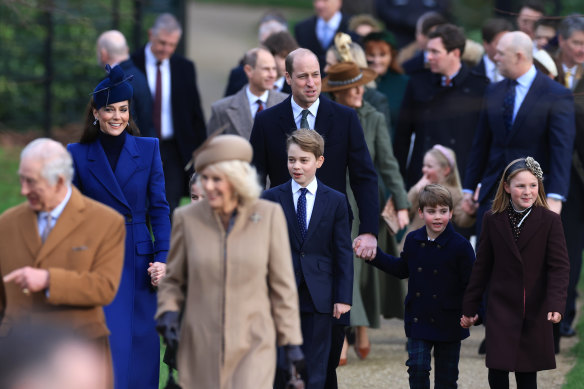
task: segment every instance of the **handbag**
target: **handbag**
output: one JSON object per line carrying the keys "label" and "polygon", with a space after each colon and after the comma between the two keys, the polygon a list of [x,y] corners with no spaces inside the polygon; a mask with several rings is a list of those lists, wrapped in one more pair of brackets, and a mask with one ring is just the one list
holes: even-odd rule
{"label": "handbag", "polygon": [[387,228],[390,235],[394,235],[400,230],[399,225],[398,217],[393,200],[393,196],[390,196],[387,201],[381,213],[381,215],[385,223]]}

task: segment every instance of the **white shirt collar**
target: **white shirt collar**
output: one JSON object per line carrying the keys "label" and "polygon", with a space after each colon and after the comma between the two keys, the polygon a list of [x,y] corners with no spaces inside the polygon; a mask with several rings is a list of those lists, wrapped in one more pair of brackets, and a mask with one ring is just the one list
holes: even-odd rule
{"label": "white shirt collar", "polygon": [[[145,47],[145,61],[146,65],[156,66],[158,62],[158,60],[154,55],[151,50],[151,43],[147,43]],[[161,66],[167,66],[169,60],[168,58],[162,61],[161,62]]]}
{"label": "white shirt collar", "polygon": [[45,215],[50,214],[53,220],[55,221],[59,218],[68,202],[72,194],[72,190],[71,185],[68,185],[68,188],[67,193],[65,197],[52,211],[48,212],[43,211],[38,213],[38,218],[41,219],[45,217]]}
{"label": "white shirt collar", "polygon": [[[306,186],[306,188],[310,194],[315,195],[317,190],[318,183],[317,182],[316,175],[311,182]],[[302,188],[297,182],[292,179],[291,185],[292,189],[292,193],[296,193],[298,191]]]}
{"label": "white shirt collar", "polygon": [[570,68],[568,67],[564,64],[562,64],[562,66],[564,73],[571,72],[569,73],[573,76],[576,74],[578,66],[578,64],[577,64]]}
{"label": "white shirt collar", "polygon": [[279,78],[274,82],[275,89],[276,89],[279,91],[281,91],[284,85],[285,81],[285,77],[283,76]]}
{"label": "white shirt collar", "polygon": [[[291,99],[291,104],[293,113],[293,117],[296,119],[301,114],[304,109],[305,108],[300,107],[295,101],[293,95]],[[320,102],[320,98],[318,98],[308,109],[311,114],[316,118],[316,116]]]}
{"label": "white shirt collar", "polygon": [[254,95],[250,90],[249,86],[250,85],[246,86],[246,94],[248,99],[250,103],[255,103],[258,99],[262,101],[265,105],[267,102],[269,92],[267,89],[262,95],[258,96]]}
{"label": "white shirt collar", "polygon": [[524,74],[516,79],[517,83],[520,85],[529,89],[529,88],[533,82],[537,74],[537,72],[535,68],[536,67],[532,65],[528,71]]}

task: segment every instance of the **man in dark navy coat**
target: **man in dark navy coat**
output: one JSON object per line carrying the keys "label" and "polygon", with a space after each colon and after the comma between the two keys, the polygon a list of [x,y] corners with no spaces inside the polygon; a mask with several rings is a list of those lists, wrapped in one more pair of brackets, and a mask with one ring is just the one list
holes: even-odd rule
{"label": "man in dark navy coat", "polygon": [[[133,54],[132,58],[137,67],[146,75],[153,98],[153,117],[154,127],[160,140],[160,151],[164,169],[166,193],[171,212],[177,207],[182,196],[188,195],[188,183],[190,174],[184,170],[185,166],[191,159],[192,153],[206,138],[205,124],[196,79],[196,70],[193,62],[179,55],[174,53],[182,34],[182,28],[174,16],[162,13],[149,31],[149,43],[144,47]],[[157,85],[160,85],[160,92],[157,92]],[[157,97],[160,101],[157,109]]]}
{"label": "man in dark navy coat", "polygon": [[501,175],[506,165],[515,159],[530,156],[539,162],[544,172],[548,205],[553,211],[560,213],[562,205],[568,195],[575,129],[574,102],[571,91],[537,71],[533,65],[532,52],[533,45],[531,39],[524,33],[517,31],[506,33],[499,41],[495,58],[499,71],[507,80],[489,85],[485,93],[484,105],[473,142],[463,187],[465,191],[464,202],[468,205],[473,202],[473,193],[480,182],[480,189],[477,196],[479,207],[477,214],[477,235],[479,234],[484,212],[489,209]]}
{"label": "man in dark navy coat", "polygon": [[[325,151],[324,155],[326,162],[316,175],[326,185],[342,193],[346,193],[346,177],[348,169],[351,187],[356,198],[361,223],[359,229],[360,235],[354,240],[360,242],[358,252],[372,258],[376,255],[379,207],[377,175],[367,148],[362,129],[355,110],[340,105],[320,96],[321,86],[321,75],[317,57],[309,50],[300,48],[290,53],[286,59],[286,81],[291,86],[292,94],[283,102],[257,114],[250,138],[254,151],[253,162],[262,178],[269,178],[272,187],[288,182],[286,139],[291,132],[299,128],[311,128],[320,133],[325,140]],[[327,388],[336,387],[335,369],[338,363],[344,336],[341,325],[337,325],[333,330],[333,337],[329,362],[329,378]]]}

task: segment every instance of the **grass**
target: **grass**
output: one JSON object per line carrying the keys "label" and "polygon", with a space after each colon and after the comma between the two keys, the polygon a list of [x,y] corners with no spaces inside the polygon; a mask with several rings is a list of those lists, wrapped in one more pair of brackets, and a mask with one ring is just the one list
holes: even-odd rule
{"label": "grass", "polygon": [[18,168],[20,149],[18,148],[0,148],[0,213],[13,206],[23,202],[23,199],[19,192],[19,179],[17,174]]}

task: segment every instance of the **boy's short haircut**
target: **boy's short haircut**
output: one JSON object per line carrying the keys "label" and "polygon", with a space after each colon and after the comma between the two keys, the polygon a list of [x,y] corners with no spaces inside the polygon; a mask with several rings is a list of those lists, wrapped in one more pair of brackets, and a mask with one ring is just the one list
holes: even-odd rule
{"label": "boy's short haircut", "polygon": [[293,131],[287,139],[286,146],[287,151],[291,144],[295,144],[299,146],[302,151],[313,153],[317,159],[324,154],[324,139],[317,131],[308,129],[298,129],[300,130]]}
{"label": "boy's short haircut", "polygon": [[452,196],[449,190],[442,185],[434,184],[429,184],[424,187],[420,192],[419,199],[419,208],[423,211],[425,206],[426,207],[448,206],[449,210],[452,211],[453,209],[453,203]]}

